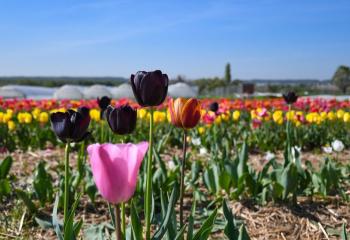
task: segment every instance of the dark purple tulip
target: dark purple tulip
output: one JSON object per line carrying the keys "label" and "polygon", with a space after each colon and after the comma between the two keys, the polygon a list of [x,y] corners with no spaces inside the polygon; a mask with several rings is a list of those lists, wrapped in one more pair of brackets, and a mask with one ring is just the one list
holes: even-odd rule
{"label": "dark purple tulip", "polygon": [[157,70],[152,72],[140,71],[135,74],[136,75],[132,74],[130,79],[133,92],[136,99],[139,105],[144,107],[153,106],[158,106],[163,103],[167,95],[168,89],[168,84],[169,80],[167,75],[162,73],[160,70]]}
{"label": "dark purple tulip", "polygon": [[296,102],[298,98],[298,96],[294,93],[296,92],[292,92],[293,91],[283,94],[283,97],[286,103],[288,104],[292,104]]}
{"label": "dark purple tulip", "polygon": [[106,119],[112,131],[117,134],[123,135],[132,133],[136,126],[137,115],[137,111],[128,105],[124,105],[114,108],[111,106],[108,107],[106,111]]}
{"label": "dark purple tulip", "polygon": [[104,96],[101,98],[97,98],[97,102],[101,110],[101,114],[100,115],[101,119],[105,119],[105,111],[110,104],[111,102],[111,98],[107,97],[108,96]]}
{"label": "dark purple tulip", "polygon": [[98,106],[99,104],[100,109],[104,110],[108,108],[107,107],[110,105],[111,101],[111,98],[107,97],[109,96],[104,96],[101,98],[97,98]]}
{"label": "dark purple tulip", "polygon": [[87,131],[90,121],[89,109],[85,107],[81,107],[76,111],[70,109],[66,112],[60,112],[52,113],[50,116],[51,125],[53,130],[59,139],[64,142],[70,141],[75,142],[79,142],[85,139],[89,134]]}
{"label": "dark purple tulip", "polygon": [[216,102],[212,102],[209,106],[209,110],[216,113],[219,109],[219,104]]}

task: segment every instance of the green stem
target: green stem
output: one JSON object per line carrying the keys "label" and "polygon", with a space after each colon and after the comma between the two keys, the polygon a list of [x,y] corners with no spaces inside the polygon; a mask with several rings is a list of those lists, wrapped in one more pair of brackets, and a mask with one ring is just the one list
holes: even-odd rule
{"label": "green stem", "polygon": [[184,130],[183,139],[183,156],[181,166],[181,174],[180,191],[180,228],[182,228],[183,224],[183,207],[184,189],[184,182],[185,168],[186,152],[187,144],[186,135],[186,130]]}
{"label": "green stem", "polygon": [[291,123],[290,119],[292,106],[290,103],[288,106],[288,114],[286,130],[287,138],[287,151],[288,163],[286,160],[284,168],[285,166],[286,168],[286,166],[291,159],[291,145],[290,128]]}
{"label": "green stem", "polygon": [[115,207],[115,220],[116,224],[115,228],[116,240],[122,240],[121,226],[120,223],[121,223],[120,220],[120,208],[118,204],[116,204]]}
{"label": "green stem", "polygon": [[146,175],[146,196],[145,207],[146,235],[146,239],[148,240],[150,239],[151,231],[150,233],[151,227],[151,216],[152,196],[152,168],[153,142],[153,108],[150,108],[150,119],[149,140],[149,144],[148,157]]}
{"label": "green stem", "polygon": [[121,220],[122,232],[125,237],[126,233],[126,222],[125,203],[123,203],[125,202],[121,203],[121,218],[122,218]]}
{"label": "green stem", "polygon": [[67,225],[68,217],[69,217],[68,214],[69,196],[69,158],[70,144],[69,139],[66,144],[65,151],[65,179],[64,198],[64,228],[66,223]]}

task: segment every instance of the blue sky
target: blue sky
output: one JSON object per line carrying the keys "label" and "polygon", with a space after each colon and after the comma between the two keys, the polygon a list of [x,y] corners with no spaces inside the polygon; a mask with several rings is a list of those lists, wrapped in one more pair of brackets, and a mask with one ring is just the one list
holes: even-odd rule
{"label": "blue sky", "polygon": [[350,66],[350,0],[232,0],[170,1],[164,0],[146,1],[74,0],[46,1],[0,0],[0,75],[81,76],[122,76],[127,77],[138,70],[149,70],[160,69],[175,78],[179,73],[190,79],[204,77],[223,76],[225,63],[230,62],[233,78],[245,79],[260,78],[278,79],[293,78],[313,78],[324,79],[331,78],[338,65],[343,64]]}

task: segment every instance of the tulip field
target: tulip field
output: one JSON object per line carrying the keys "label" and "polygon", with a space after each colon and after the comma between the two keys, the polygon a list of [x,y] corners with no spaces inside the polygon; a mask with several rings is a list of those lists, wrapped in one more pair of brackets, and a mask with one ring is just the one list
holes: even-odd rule
{"label": "tulip field", "polygon": [[[139,72],[131,78],[136,100],[123,99],[115,100],[106,97],[90,100],[60,100],[0,99],[0,239],[189,239],[346,239],[350,229],[350,153],[347,149],[350,145],[350,101],[343,101],[298,97],[292,92],[285,94],[284,98],[208,99],[173,99],[166,97],[167,85],[167,76],[156,71],[151,73]],[[156,85],[146,87],[147,83],[152,82]]]}

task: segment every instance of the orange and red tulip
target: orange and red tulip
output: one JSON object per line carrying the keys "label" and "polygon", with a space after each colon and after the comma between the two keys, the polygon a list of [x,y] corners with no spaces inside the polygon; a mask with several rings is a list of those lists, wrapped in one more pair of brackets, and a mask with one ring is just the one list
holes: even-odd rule
{"label": "orange and red tulip", "polygon": [[175,99],[177,100],[171,99],[170,98],[169,105],[169,110],[171,119],[171,123],[176,126],[181,128],[188,129],[192,128],[196,126],[200,120],[201,116],[201,109],[200,102],[196,99],[192,98],[188,99],[180,98]]}

